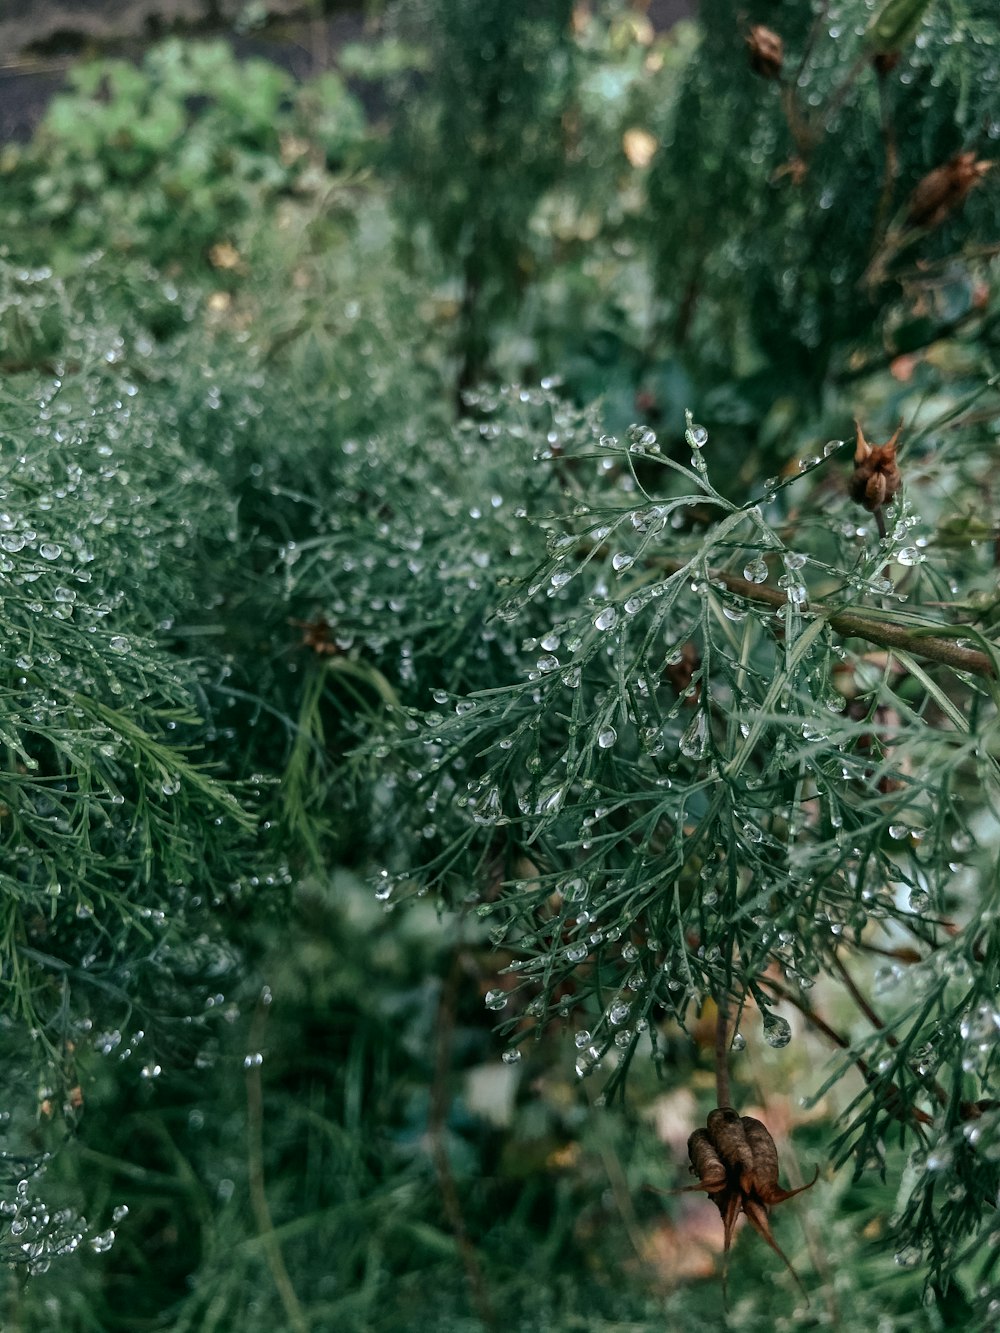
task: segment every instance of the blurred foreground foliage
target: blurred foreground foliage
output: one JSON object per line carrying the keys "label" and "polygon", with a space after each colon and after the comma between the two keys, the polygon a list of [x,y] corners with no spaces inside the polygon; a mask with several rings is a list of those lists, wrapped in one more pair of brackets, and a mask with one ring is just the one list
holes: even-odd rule
{"label": "blurred foreground foliage", "polygon": [[[997,39],[990,2],[732,6],[706,0],[701,23],[657,35],[639,6],[510,3],[503,11],[428,0],[388,11],[379,40],[341,53],[340,69],[305,87],[216,43],[164,43],[144,59],[81,65],[30,146],[0,152],[0,564],[3,642],[0,949],[5,1327],[46,1329],[651,1329],[725,1319],[734,1329],[990,1327],[994,1318],[998,1170],[996,577]],[[734,1014],[733,1098],[779,1139],[783,1183],[823,1177],[775,1226],[812,1300],[752,1237],[734,1246],[725,1309],[718,1285],[722,1226],[701,1194],[656,1198],[684,1178],[685,1141],[713,1104],[717,1004]],[[878,525],[847,498],[853,415],[880,441],[904,418],[902,492]]]}

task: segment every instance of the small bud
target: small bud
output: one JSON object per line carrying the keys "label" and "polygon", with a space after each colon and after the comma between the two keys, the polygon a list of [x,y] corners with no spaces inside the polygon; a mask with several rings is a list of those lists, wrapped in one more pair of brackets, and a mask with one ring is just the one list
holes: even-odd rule
{"label": "small bud", "polygon": [[966,197],[992,167],[993,163],[986,160],[977,160],[973,150],[957,154],[947,162],[928,173],[916,186],[908,205],[906,223],[910,227],[935,228],[963,203]]}
{"label": "small bud", "polygon": [[888,443],[881,446],[868,444],[859,425],[856,421],[857,441],[854,458],[855,469],[849,485],[851,498],[870,512],[874,512],[893,500],[902,482],[902,478],[896,462],[896,446],[902,427],[902,422]]}
{"label": "small bud", "polygon": [[920,28],[931,0],[886,0],[870,22],[865,37],[866,43],[878,52],[894,52],[909,44]]}
{"label": "small bud", "polygon": [[784,55],[783,40],[777,33],[763,25],[758,24],[751,27],[745,39],[748,49],[751,68],[762,77],[772,80],[777,80],[781,77]]}

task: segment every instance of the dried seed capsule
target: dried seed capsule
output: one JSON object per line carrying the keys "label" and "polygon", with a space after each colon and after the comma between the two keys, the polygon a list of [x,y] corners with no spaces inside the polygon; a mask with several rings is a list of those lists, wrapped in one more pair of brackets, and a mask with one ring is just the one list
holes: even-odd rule
{"label": "dried seed capsule", "polygon": [[850,482],[850,495],[853,500],[871,512],[876,510],[893,499],[900,487],[902,480],[896,461],[896,447],[902,428],[902,422],[888,442],[883,446],[872,445],[865,439],[860,424],[856,422],[857,442],[854,458],[855,470]]}
{"label": "dried seed capsule", "polygon": [[698,1129],[691,1134],[688,1141],[688,1149],[692,1173],[698,1176],[700,1185],[688,1187],[690,1189],[703,1189],[712,1194],[724,1189],[727,1182],[727,1174],[725,1165],[719,1156],[708,1133],[703,1129]]}
{"label": "dried seed capsule", "polygon": [[705,1190],[718,1209],[724,1226],[724,1252],[728,1255],[739,1214],[744,1212],[750,1224],[798,1278],[773,1236],[768,1215],[768,1207],[789,1198],[802,1190],[784,1190],[778,1183],[778,1156],[772,1137],[762,1122],[753,1117],[741,1117],[730,1107],[718,1107],[709,1114],[706,1129],[695,1130],[689,1137],[688,1148],[692,1172],[700,1178],[697,1185],[687,1186],[686,1190]]}
{"label": "dried seed capsule", "polygon": [[783,41],[780,35],[763,25],[758,24],[751,27],[745,39],[748,50],[751,67],[754,72],[767,79],[776,80],[781,77],[784,56]]}
{"label": "dried seed capsule", "polygon": [[777,1150],[772,1137],[764,1124],[755,1118],[744,1116],[742,1122],[746,1138],[753,1155],[753,1192],[762,1203],[769,1206],[782,1202],[811,1187],[818,1176],[818,1168],[813,1180],[807,1185],[791,1190],[784,1190],[778,1183],[779,1164]]}
{"label": "dried seed capsule", "polygon": [[744,1181],[752,1180],[754,1160],[751,1148],[747,1141],[743,1125],[739,1116],[732,1108],[717,1108],[709,1114],[707,1122],[708,1134],[734,1183],[745,1189]]}
{"label": "dried seed capsule", "polygon": [[938,226],[963,203],[966,197],[992,167],[992,161],[977,159],[973,150],[959,153],[923,177],[916,187],[910,199],[906,217],[906,226],[932,228]]}

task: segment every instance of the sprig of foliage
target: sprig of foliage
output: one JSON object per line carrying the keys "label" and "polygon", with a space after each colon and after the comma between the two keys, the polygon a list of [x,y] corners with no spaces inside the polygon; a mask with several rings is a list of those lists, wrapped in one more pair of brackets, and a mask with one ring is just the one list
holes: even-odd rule
{"label": "sprig of foliage", "polygon": [[[653,431],[634,426],[626,442],[562,440],[544,452],[550,477],[570,477],[573,509],[536,513],[534,549],[548,548],[496,612],[498,631],[515,624],[524,635],[515,678],[453,699],[451,708],[411,717],[394,744],[402,758],[392,815],[398,831],[401,802],[412,811],[404,846],[422,830],[425,851],[418,862],[384,870],[377,892],[385,900],[431,891],[476,907],[516,956],[485,1004],[514,1014],[502,1020],[511,1061],[554,1020],[569,1020],[576,1032],[581,1078],[605,1068],[605,1097],[619,1091],[636,1050],[656,1050],[665,1017],[685,1027],[710,998],[734,1012],[741,1048],[761,1021],[764,1042],[782,1048],[792,1035],[780,1002],[790,1000],[810,1015],[807,992],[879,941],[890,960],[874,989],[889,1005],[866,1042],[844,1042],[864,1079],[834,1157],[865,1169],[890,1135],[913,1146],[911,1184],[897,1216],[900,1263],[926,1259],[939,1282],[969,1257],[963,1236],[986,1246],[984,1227],[997,1183],[992,1158],[974,1152],[991,1114],[994,979],[988,959],[997,879],[989,832],[997,812],[994,654],[987,640],[920,603],[951,577],[949,553],[931,551],[908,501],[897,506],[884,540],[840,501],[788,526],[785,507],[806,486],[815,497],[846,450],[838,440],[803,465],[801,478],[769,484],[741,505],[730,501],[712,484],[706,431],[688,421],[689,467],[661,453]],[[982,676],[922,663],[921,641],[963,634],[986,649]],[[906,640],[887,654],[862,641],[864,624],[901,628]],[[934,1239],[921,1231],[934,1190],[953,1191]],[[894,1005],[891,991],[906,976],[907,1004]],[[763,601],[757,590],[773,580],[781,594]],[[833,627],[848,614],[854,631],[846,638]],[[986,833],[981,853],[966,855],[977,833]]]}

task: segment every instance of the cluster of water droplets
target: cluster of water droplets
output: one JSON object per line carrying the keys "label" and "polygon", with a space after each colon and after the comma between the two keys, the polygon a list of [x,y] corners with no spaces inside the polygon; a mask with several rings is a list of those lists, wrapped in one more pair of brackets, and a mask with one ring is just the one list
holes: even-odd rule
{"label": "cluster of water droplets", "polygon": [[[44,1201],[37,1189],[45,1173],[47,1159],[43,1159],[29,1176],[22,1176],[5,1189],[0,1204],[0,1260],[12,1266],[23,1266],[32,1275],[40,1275],[48,1270],[54,1260],[73,1254],[85,1246],[97,1254],[106,1253],[114,1245],[118,1225],[124,1221],[129,1211],[126,1205],[117,1205],[112,1212],[112,1225],[101,1228],[89,1224],[86,1218],[70,1208],[53,1208]],[[0,1168],[8,1165],[0,1156]]]}

